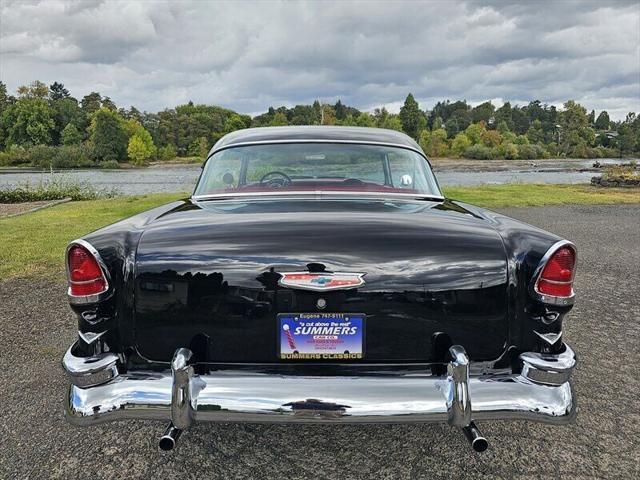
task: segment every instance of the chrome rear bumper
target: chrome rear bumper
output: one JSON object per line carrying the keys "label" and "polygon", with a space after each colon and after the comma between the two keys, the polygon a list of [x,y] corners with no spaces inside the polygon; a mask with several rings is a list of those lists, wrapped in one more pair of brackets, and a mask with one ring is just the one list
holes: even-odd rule
{"label": "chrome rear bumper", "polygon": [[[136,372],[114,375],[113,368],[118,358],[115,354],[103,354],[88,361],[74,356],[69,349],[62,362],[72,382],[65,404],[67,421],[76,425],[91,425],[114,420],[137,419],[170,420],[177,429],[185,429],[194,421],[229,422],[288,422],[311,423],[325,422],[368,423],[443,422],[464,428],[474,420],[523,419],[557,424],[570,423],[576,415],[576,404],[569,379],[575,364],[575,353],[567,346],[565,352],[559,355],[523,354],[519,357],[523,365],[521,374],[469,376],[469,361],[462,347],[452,347],[448,373],[440,377],[427,374],[385,374],[354,376],[315,376],[283,375],[222,370],[206,375],[196,375],[188,364],[191,351],[179,348],[174,357],[171,371],[162,373]],[[107,374],[94,370],[97,362],[106,366]],[[82,365],[85,361],[90,374],[83,370]]]}

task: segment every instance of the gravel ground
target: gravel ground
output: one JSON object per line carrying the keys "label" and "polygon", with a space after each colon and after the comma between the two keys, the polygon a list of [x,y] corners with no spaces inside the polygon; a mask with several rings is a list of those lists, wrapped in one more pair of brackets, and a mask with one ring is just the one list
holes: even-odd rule
{"label": "gravel ground", "polygon": [[486,423],[480,425],[491,446],[484,454],[472,454],[461,433],[445,425],[323,426],[201,424],[182,436],[179,448],[171,453],[160,453],[156,442],[165,425],[153,422],[115,423],[81,430],[67,425],[63,419],[61,405],[66,383],[58,361],[74,337],[74,321],[65,303],[63,284],[52,282],[9,281],[0,284],[0,478],[276,478],[640,478],[640,378],[638,374],[640,331],[640,234],[638,205],[624,206],[573,206],[502,210],[508,214],[547,229],[576,242],[580,258],[577,280],[578,302],[565,326],[565,338],[577,351],[580,362],[574,378],[581,411],[575,426],[553,427],[521,421]]}

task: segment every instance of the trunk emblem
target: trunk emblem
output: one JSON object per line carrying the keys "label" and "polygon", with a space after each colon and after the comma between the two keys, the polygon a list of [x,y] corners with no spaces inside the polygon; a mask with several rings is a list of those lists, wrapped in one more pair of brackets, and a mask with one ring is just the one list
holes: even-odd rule
{"label": "trunk emblem", "polygon": [[282,286],[317,291],[321,291],[356,288],[365,284],[364,273],[326,272],[315,273],[305,272],[287,272],[282,273],[278,283]]}

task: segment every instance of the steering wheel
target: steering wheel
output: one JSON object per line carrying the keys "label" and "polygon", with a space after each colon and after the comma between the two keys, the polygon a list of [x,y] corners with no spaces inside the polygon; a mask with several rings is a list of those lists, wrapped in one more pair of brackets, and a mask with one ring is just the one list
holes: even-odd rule
{"label": "steering wheel", "polygon": [[343,183],[346,186],[359,186],[364,185],[365,182],[359,179],[355,178],[348,178],[344,180]]}
{"label": "steering wheel", "polygon": [[[259,182],[260,186],[266,186],[270,188],[281,188],[290,185],[292,182],[291,178],[286,174],[282,172],[278,171],[271,171],[262,176]],[[281,177],[279,178],[273,178],[267,181],[267,178],[274,175]]]}

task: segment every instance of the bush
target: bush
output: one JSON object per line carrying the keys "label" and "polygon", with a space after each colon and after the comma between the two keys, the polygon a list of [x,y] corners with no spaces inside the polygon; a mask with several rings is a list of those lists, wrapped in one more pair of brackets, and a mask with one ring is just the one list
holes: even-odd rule
{"label": "bush", "polygon": [[458,133],[455,137],[452,142],[451,147],[451,151],[453,154],[458,156],[463,154],[471,145],[471,142],[467,136],[463,133]]}
{"label": "bush", "polygon": [[607,147],[601,146],[597,146],[599,147],[592,148],[588,151],[589,158],[613,158],[617,157],[619,152],[615,149]]}
{"label": "bush", "polygon": [[158,149],[158,156],[159,160],[164,160],[162,161],[170,160],[174,159],[177,155],[177,151],[175,146],[173,144],[169,144],[165,146]]}
{"label": "bush", "polygon": [[541,146],[536,144],[534,145],[528,145],[525,144],[517,146],[518,154],[519,159],[533,159],[548,158],[548,152]]}
{"label": "bush", "polygon": [[492,149],[493,158],[502,158],[512,160],[518,158],[518,150],[517,146],[512,143],[502,143]]}
{"label": "bush", "polygon": [[114,160],[108,160],[98,164],[99,168],[104,169],[116,169],[120,168],[120,166],[118,162]]}
{"label": "bush", "polygon": [[16,166],[28,164],[30,162],[29,157],[28,150],[21,146],[12,145],[7,152],[0,152],[0,166]]}
{"label": "bush", "polygon": [[101,198],[113,198],[120,193],[114,189],[109,190],[97,189],[86,182],[79,182],[60,176],[52,175],[49,180],[42,181],[36,184],[25,183],[17,187],[0,187],[0,203],[17,203],[48,200],[57,200],[67,198],[74,200],[93,200]]}
{"label": "bush", "polygon": [[485,160],[492,159],[493,155],[492,150],[486,146],[481,144],[477,144],[472,146],[465,150],[464,155],[465,158]]}
{"label": "bush", "polygon": [[29,162],[32,166],[44,169],[74,168],[93,167],[95,165],[92,159],[92,148],[88,145],[78,144],[80,145],[57,146],[59,147],[47,146],[38,146],[31,148],[28,152]]}
{"label": "bush", "polygon": [[57,154],[56,147],[42,145],[38,145],[29,149],[28,151],[29,163],[33,166],[45,169],[49,169],[53,166],[54,158]]}

